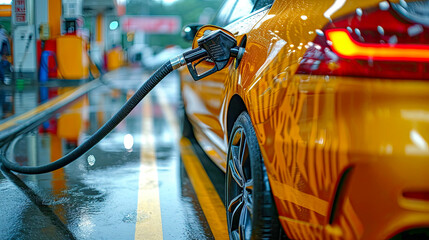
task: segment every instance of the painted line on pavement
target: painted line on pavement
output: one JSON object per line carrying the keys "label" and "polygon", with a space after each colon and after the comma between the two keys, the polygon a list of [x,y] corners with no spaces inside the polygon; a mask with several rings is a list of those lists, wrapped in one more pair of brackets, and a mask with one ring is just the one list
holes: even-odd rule
{"label": "painted line on pavement", "polygon": [[142,123],[142,137],[140,157],[141,161],[140,168],[137,213],[135,239],[163,239],[160,202],[159,192],[158,175],[156,162],[155,139],[153,128],[152,105],[150,95],[143,100]]}
{"label": "painted line on pavement", "polygon": [[[194,152],[191,144],[188,139],[184,137],[180,139],[180,145],[182,160],[190,180],[197,195],[198,200],[208,222],[213,235],[217,239],[229,239],[227,227],[226,212],[224,205],[200,161]],[[162,90],[155,89],[156,96],[167,120],[178,140],[180,135],[181,137],[179,124],[177,119],[177,115],[169,103],[165,94]]]}
{"label": "painted line on pavement", "polygon": [[191,143],[188,139],[183,137],[180,141],[183,162],[186,170],[197,195],[199,202],[208,222],[215,239],[228,239],[228,232],[227,228],[226,211],[224,206],[216,190],[204,169],[200,161],[193,151]]}

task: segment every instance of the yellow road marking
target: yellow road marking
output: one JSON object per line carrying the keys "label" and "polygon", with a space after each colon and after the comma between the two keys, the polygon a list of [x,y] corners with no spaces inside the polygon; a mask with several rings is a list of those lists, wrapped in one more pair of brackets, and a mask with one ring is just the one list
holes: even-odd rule
{"label": "yellow road marking", "polygon": [[191,182],[197,195],[199,202],[208,222],[215,239],[228,239],[228,235],[226,215],[226,210],[217,192],[199,160],[193,151],[190,141],[186,138],[182,138],[180,141],[182,156],[182,160]]}
{"label": "yellow road marking", "polygon": [[[198,158],[193,151],[190,141],[183,137],[180,141],[181,154],[184,165],[197,196],[201,207],[205,215],[215,239],[228,239],[228,234],[225,208],[216,190],[204,169]],[[180,136],[180,128],[175,114],[172,108],[168,103],[164,91],[156,90],[157,97],[168,123],[173,129],[175,135]]]}
{"label": "yellow road marking", "polygon": [[141,160],[139,182],[137,217],[135,239],[163,239],[159,191],[157,167],[156,163],[155,142],[153,130],[153,125],[152,110],[150,98],[146,97],[143,101],[142,128],[142,138],[140,158]]}

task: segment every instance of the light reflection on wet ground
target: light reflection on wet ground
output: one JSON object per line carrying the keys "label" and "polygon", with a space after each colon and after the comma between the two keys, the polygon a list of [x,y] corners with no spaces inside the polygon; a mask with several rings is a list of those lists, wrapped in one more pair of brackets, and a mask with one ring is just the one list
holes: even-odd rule
{"label": "light reflection on wet ground", "polygon": [[[4,171],[0,172],[0,239],[41,238],[57,239],[66,238],[89,239],[133,239],[136,231],[136,221],[148,221],[143,213],[137,213],[140,166],[141,146],[148,137],[142,135],[142,105],[140,104],[118,127],[90,151],[66,168],[42,175],[25,175],[17,174],[18,178]],[[13,155],[16,161],[28,165],[38,165],[46,163],[67,153],[93,133],[108,119],[113,115],[147,76],[137,69],[128,69],[112,73],[107,78],[109,84],[91,92],[65,111],[60,113],[30,133],[12,142],[8,150],[9,157]],[[178,144],[178,136],[164,118],[163,113],[157,102],[156,93],[151,93],[152,110],[155,142],[156,163],[158,168],[159,190],[162,221],[162,231],[164,239],[211,239],[213,236],[180,159],[180,148]],[[176,75],[171,75],[157,86],[168,96],[168,101],[176,111],[179,105],[179,82]],[[21,100],[30,108],[36,106],[39,93],[32,94],[28,91],[20,97],[15,95],[15,113],[21,110],[16,103]],[[61,94],[63,88],[54,87],[49,89],[52,97],[55,92]]]}

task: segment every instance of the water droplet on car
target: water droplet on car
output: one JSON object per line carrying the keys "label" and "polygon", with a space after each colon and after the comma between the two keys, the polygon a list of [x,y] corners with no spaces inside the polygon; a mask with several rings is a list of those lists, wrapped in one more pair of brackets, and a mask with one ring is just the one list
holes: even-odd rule
{"label": "water droplet on car", "polygon": [[394,35],[390,37],[388,41],[389,44],[396,44],[398,41],[398,39],[396,35]]}
{"label": "water droplet on car", "polygon": [[416,36],[423,32],[424,30],[422,26],[423,25],[416,24],[418,25],[414,25],[408,28],[407,31],[409,36],[412,37]]}
{"label": "water droplet on car", "polygon": [[384,2],[380,2],[379,5],[380,10],[385,11],[389,9],[390,7],[389,3],[386,1],[382,1]]}
{"label": "water droplet on car", "polygon": [[91,167],[92,166],[94,165],[96,160],[94,156],[93,155],[89,155],[87,158],[88,163]]}
{"label": "water droplet on car", "polygon": [[384,35],[384,31],[383,27],[379,26],[377,26],[377,31],[378,31],[380,35]]}
{"label": "water droplet on car", "polygon": [[361,8],[357,8],[356,11],[356,13],[360,18],[363,14],[363,12]]}
{"label": "water droplet on car", "polygon": [[361,36],[361,31],[357,28],[355,28],[355,34],[359,36]]}
{"label": "water droplet on car", "polygon": [[322,30],[318,29],[316,29],[316,34],[320,36],[324,36],[324,34]]}

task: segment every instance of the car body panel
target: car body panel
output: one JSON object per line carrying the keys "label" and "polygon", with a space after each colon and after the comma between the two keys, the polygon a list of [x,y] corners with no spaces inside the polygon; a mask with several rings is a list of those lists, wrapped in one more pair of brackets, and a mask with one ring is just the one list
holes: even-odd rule
{"label": "car body panel", "polygon": [[[235,59],[229,68],[197,82],[185,80],[183,86],[186,110],[200,139],[213,139],[204,143],[203,149],[217,148],[216,154],[206,151],[221,169],[225,170],[225,151],[228,140],[228,116],[231,99],[236,96],[242,99],[254,125],[281,221],[287,235],[294,239],[319,239],[323,238],[342,239],[384,239],[408,228],[429,226],[429,206],[427,202],[405,199],[402,194],[408,190],[429,191],[429,167],[429,104],[429,82],[420,80],[371,78],[296,74],[299,64],[307,49],[309,43],[315,39],[318,30],[323,29],[331,20],[369,8],[378,8],[381,1],[370,0],[360,1],[307,1],[290,0],[275,2],[269,11],[265,10],[250,24],[240,20],[225,27],[240,38],[246,36],[246,51],[237,69]],[[200,112],[210,116],[205,119],[198,115]],[[182,72],[182,79],[189,78],[186,73]],[[191,94],[185,89],[194,89]]]}

